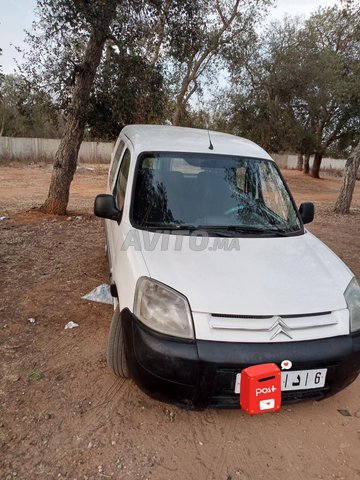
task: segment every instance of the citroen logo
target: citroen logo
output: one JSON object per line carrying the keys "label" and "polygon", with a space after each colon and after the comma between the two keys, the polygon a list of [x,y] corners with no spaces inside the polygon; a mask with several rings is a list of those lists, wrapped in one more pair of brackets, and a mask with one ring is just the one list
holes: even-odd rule
{"label": "citroen logo", "polygon": [[294,338],[290,335],[288,330],[291,328],[288,326],[280,316],[274,316],[273,318],[274,322],[272,325],[268,330],[269,332],[273,332],[271,337],[270,340],[272,340],[276,337],[282,333],[290,339]]}

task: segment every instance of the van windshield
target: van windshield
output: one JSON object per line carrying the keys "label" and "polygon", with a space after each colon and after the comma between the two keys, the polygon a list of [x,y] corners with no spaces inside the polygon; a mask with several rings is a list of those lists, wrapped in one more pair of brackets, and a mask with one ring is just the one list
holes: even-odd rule
{"label": "van windshield", "polygon": [[140,155],[135,176],[135,189],[133,199],[132,218],[137,227],[145,229],[218,229],[249,232],[278,232],[287,233],[299,231],[301,226],[295,207],[274,162],[268,160],[236,156],[211,154],[153,152]]}

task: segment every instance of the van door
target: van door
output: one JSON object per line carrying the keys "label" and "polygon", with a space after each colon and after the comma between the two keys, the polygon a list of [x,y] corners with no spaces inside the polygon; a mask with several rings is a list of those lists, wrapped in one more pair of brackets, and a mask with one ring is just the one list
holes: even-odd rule
{"label": "van door", "polygon": [[[131,156],[129,149],[127,147],[123,152],[123,154],[120,163],[120,167],[117,173],[111,192],[115,199],[116,205],[122,212],[124,208],[125,196],[129,172]],[[118,222],[111,220],[106,220],[106,232],[108,248],[108,254],[110,273],[110,281],[113,275],[113,270],[118,239],[119,231],[119,227],[122,223],[122,220],[118,225]],[[109,184],[111,180],[111,171],[109,177]]]}

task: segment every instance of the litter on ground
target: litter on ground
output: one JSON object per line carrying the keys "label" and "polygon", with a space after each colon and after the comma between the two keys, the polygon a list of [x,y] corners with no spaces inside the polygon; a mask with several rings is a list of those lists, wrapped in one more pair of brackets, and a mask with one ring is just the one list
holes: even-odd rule
{"label": "litter on ground", "polygon": [[110,292],[110,286],[107,284],[101,284],[90,292],[82,297],[82,299],[103,303],[109,304],[113,304],[113,299]]}
{"label": "litter on ground", "polygon": [[68,322],[65,326],[64,329],[72,329],[80,326],[79,325],[79,324],[76,323],[72,321]]}

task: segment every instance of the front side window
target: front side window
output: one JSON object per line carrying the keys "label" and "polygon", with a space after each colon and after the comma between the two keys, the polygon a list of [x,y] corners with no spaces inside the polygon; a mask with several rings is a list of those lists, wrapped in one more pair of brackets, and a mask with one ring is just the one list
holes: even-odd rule
{"label": "front side window", "polygon": [[116,204],[119,210],[123,210],[127,183],[129,171],[130,163],[131,156],[129,150],[126,150],[123,157],[120,168],[114,192],[116,197]]}
{"label": "front side window", "polygon": [[109,183],[110,187],[112,186],[113,182],[117,169],[121,156],[125,146],[123,140],[120,140],[115,153],[114,156],[110,170],[109,175]]}
{"label": "front side window", "polygon": [[260,166],[260,187],[264,204],[266,208],[275,213],[279,217],[285,221],[287,221],[289,215],[291,224],[296,223],[296,218],[292,218],[295,213],[294,209],[289,209],[289,196],[284,184],[276,169],[273,168],[273,164],[270,162],[263,162]]}
{"label": "front side window", "polygon": [[295,207],[274,163],[268,160],[225,155],[152,152],[140,156],[137,168],[132,214],[134,223],[141,228],[235,228],[242,230],[269,231],[276,230],[288,233],[301,230],[301,225]]}

